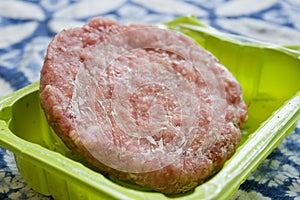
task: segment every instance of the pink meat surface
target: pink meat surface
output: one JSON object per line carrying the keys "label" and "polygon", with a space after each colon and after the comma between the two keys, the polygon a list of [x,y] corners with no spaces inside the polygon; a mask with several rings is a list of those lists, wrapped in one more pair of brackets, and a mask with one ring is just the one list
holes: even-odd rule
{"label": "pink meat surface", "polygon": [[229,159],[237,148],[241,135],[240,129],[247,116],[247,108],[242,98],[242,91],[240,85],[227,69],[220,64],[217,59],[208,52],[197,45],[190,39],[182,34],[147,25],[131,25],[127,26],[119,24],[115,21],[99,17],[93,19],[83,27],[63,31],[54,38],[48,48],[40,80],[41,103],[50,125],[72,151],[79,154],[98,167],[122,179],[168,194],[184,192],[193,188],[202,183],[209,177],[221,169],[225,161]]}

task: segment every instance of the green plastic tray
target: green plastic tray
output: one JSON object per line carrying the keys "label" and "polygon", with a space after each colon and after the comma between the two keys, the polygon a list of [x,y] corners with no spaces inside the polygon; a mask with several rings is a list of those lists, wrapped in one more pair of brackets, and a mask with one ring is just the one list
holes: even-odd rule
{"label": "green plastic tray", "polygon": [[[240,185],[249,175],[288,134],[294,126],[300,116],[300,55],[298,51],[270,44],[265,44],[244,38],[221,33],[210,27],[203,25],[193,17],[182,17],[173,21],[159,25],[167,28],[176,30],[188,35],[205,48],[213,53],[232,72],[242,85],[244,98],[249,108],[249,119],[244,128],[242,141],[237,151],[231,159],[227,161],[223,169],[208,181],[189,192],[173,196],[168,196],[120,181],[113,177],[108,177],[89,166],[79,158],[72,154],[50,128],[47,123],[39,102],[39,83],[37,82],[0,99],[0,145],[14,153],[21,174],[29,185],[35,190],[45,195],[51,195],[56,199],[88,199],[92,200],[99,199],[206,199],[228,199],[233,195]],[[297,46],[292,49],[299,49]]]}

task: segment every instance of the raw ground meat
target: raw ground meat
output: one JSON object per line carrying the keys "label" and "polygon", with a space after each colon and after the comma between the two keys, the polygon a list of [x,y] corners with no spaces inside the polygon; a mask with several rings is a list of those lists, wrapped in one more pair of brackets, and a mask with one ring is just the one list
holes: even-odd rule
{"label": "raw ground meat", "polygon": [[240,129],[247,116],[247,108],[242,98],[242,91],[238,82],[218,60],[187,37],[181,34],[149,25],[131,25],[127,26],[119,24],[115,21],[99,17],[93,19],[83,27],[63,31],[57,35],[49,45],[43,68],[41,72],[40,89],[41,103],[49,123],[69,148],[76,153],[82,156],[99,168],[112,174],[123,180],[127,180],[163,193],[170,194],[184,192],[193,188],[202,183],[209,177],[221,169],[225,161],[231,157],[237,148],[241,135]]}

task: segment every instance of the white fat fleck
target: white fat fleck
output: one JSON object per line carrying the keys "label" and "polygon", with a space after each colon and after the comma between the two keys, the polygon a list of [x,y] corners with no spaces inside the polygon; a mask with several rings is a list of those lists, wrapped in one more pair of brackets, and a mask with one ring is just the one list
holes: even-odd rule
{"label": "white fat fleck", "polygon": [[98,67],[99,66],[93,66],[90,71],[90,75],[95,76],[97,75]]}
{"label": "white fat fleck", "polygon": [[124,66],[125,70],[127,67],[128,72],[131,72],[132,70],[130,67],[126,66]]}
{"label": "white fat fleck", "polygon": [[80,97],[78,97],[78,105],[81,106],[87,101],[83,98],[81,97]]}
{"label": "white fat fleck", "polygon": [[151,144],[156,145],[157,145],[156,141],[152,138],[154,137],[148,136],[146,136],[146,138]]}
{"label": "white fat fleck", "polygon": [[209,122],[213,120],[211,119],[213,118],[209,117],[207,119]]}
{"label": "white fat fleck", "polygon": [[161,138],[158,143],[159,149],[162,150],[163,150],[164,146],[163,143],[163,139]]}

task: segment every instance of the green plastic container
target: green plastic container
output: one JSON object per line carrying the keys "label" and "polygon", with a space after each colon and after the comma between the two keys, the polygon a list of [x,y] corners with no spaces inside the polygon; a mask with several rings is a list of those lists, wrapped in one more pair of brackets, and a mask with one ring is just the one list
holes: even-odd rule
{"label": "green plastic container", "polygon": [[[213,199],[229,199],[249,175],[266,157],[290,132],[300,117],[300,52],[280,46],[265,44],[244,38],[221,33],[210,27],[203,25],[193,17],[183,17],[159,26],[183,32],[188,35],[205,48],[214,54],[234,75],[239,81],[243,88],[244,99],[249,107],[249,119],[244,128],[242,141],[237,151],[231,159],[227,161],[223,169],[209,180],[191,191],[180,195],[169,196],[117,180],[115,177],[108,177],[89,166],[81,159],[69,151],[48,125],[39,102],[39,83],[35,83],[0,99],[0,145],[14,153],[21,174],[29,185],[36,191],[45,195],[51,195],[56,199],[88,199],[92,200],[101,199]],[[297,46],[292,49],[299,49]]]}

